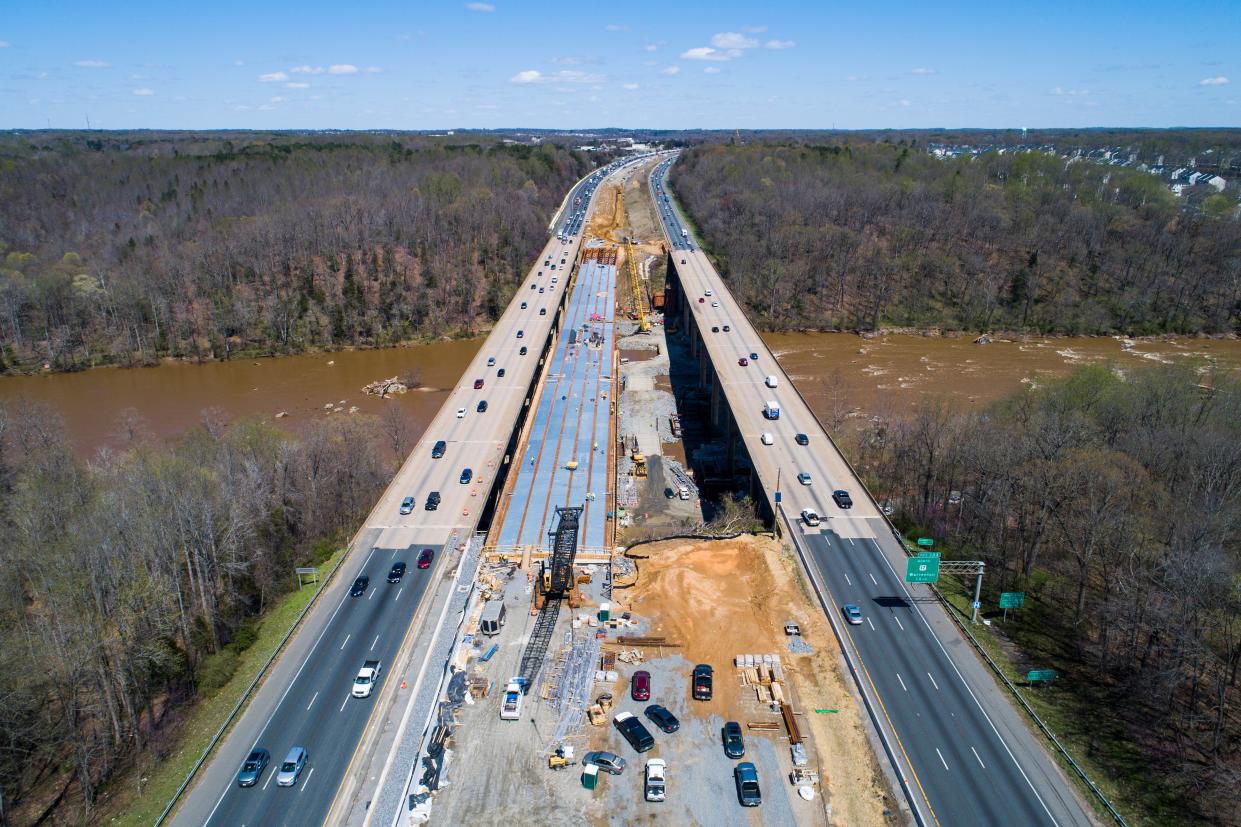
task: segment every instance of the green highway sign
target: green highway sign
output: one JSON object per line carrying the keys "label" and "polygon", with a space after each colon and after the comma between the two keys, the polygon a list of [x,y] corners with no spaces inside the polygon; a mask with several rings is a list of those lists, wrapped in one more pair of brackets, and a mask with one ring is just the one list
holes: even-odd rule
{"label": "green highway sign", "polygon": [[836,709],[815,709],[814,711],[819,714],[832,713],[836,713],[839,711]]}
{"label": "green highway sign", "polygon": [[942,556],[940,552],[930,551],[921,551],[917,553],[917,557],[924,558],[933,558],[938,559]]}
{"label": "green highway sign", "polygon": [[1025,595],[1024,592],[1005,592],[1000,594],[999,603],[999,608],[1003,609],[1018,608],[1023,607]]}
{"label": "green highway sign", "polygon": [[934,583],[938,580],[940,564],[939,557],[935,556],[918,556],[907,561],[906,582],[911,583]]}
{"label": "green highway sign", "polygon": [[917,540],[917,546],[925,548],[929,548],[933,547],[934,543],[933,538],[923,537]]}
{"label": "green highway sign", "polygon": [[1056,678],[1058,674],[1053,670],[1048,669],[1044,670],[1032,670],[1027,673],[1026,680],[1030,683],[1045,683],[1050,682]]}

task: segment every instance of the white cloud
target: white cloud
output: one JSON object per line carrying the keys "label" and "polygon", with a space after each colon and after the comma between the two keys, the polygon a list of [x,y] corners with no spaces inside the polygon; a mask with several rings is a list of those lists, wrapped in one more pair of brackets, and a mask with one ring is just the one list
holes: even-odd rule
{"label": "white cloud", "polygon": [[918,67],[911,70],[911,74],[916,75],[925,76],[937,74],[935,70],[923,67]]}
{"label": "white cloud", "polygon": [[773,39],[765,42],[764,47],[768,49],[782,50],[785,49],[791,49],[795,47],[795,41],[791,40],[779,40]]}
{"label": "white cloud", "polygon": [[608,32],[626,32],[630,31],[630,27],[628,25],[618,24],[609,24],[605,27]]}
{"label": "white cloud", "polygon": [[273,96],[268,99],[272,103],[280,103],[286,101],[286,98],[282,96]]}
{"label": "white cloud", "polygon": [[334,64],[328,67],[328,73],[338,75],[355,74],[359,71],[357,66],[349,64]]}
{"label": "white cloud", "polygon": [[658,50],[658,44],[648,44],[642,48],[647,52],[654,52]]}
{"label": "white cloud", "polygon": [[320,74],[325,71],[323,67],[314,67],[307,65],[301,65],[290,69],[290,72],[297,74]]}
{"label": "white cloud", "polygon": [[1090,94],[1089,90],[1081,89],[1065,89],[1057,85],[1052,91],[1051,94],[1057,96],[1085,96]]}
{"label": "white cloud", "polygon": [[4,40],[0,40],[0,48],[9,48],[12,44],[8,41]]}
{"label": "white cloud", "polygon": [[509,79],[513,83],[524,84],[537,83],[543,79],[542,73],[537,70],[526,70],[518,73]]}
{"label": "white cloud", "polygon": [[696,47],[683,52],[680,57],[683,59],[717,61],[726,61],[742,56],[741,50],[737,49],[722,50],[709,47]]}
{"label": "white cloud", "polygon": [[494,12],[496,7],[492,4],[483,2],[471,2],[465,4],[465,8],[471,11],[485,13],[490,13]]}
{"label": "white cloud", "polygon": [[709,74],[717,74],[721,71],[719,67],[709,66],[704,68],[703,72]]}
{"label": "white cloud", "polygon": [[844,79],[848,82],[855,82],[865,79],[860,76],[854,75],[849,75]]}
{"label": "white cloud", "polygon": [[715,34],[711,39],[712,46],[720,49],[731,50],[753,48],[758,45],[758,41],[753,38],[734,32],[725,32]]}
{"label": "white cloud", "polygon": [[310,88],[311,84],[303,82],[290,82],[284,84],[285,88],[292,89],[305,89]]}
{"label": "white cloud", "polygon": [[266,73],[258,76],[258,80],[265,83],[274,82],[282,82],[288,80],[288,76],[285,72],[279,71],[278,72]]}
{"label": "white cloud", "polygon": [[681,70],[680,66],[675,65],[671,65],[660,71],[664,75],[673,76],[679,74]]}
{"label": "white cloud", "polygon": [[132,94],[136,96],[152,96],[156,93],[152,89],[144,87],[140,88],[136,88],[132,90]]}
{"label": "white cloud", "polygon": [[75,61],[74,65],[83,68],[110,68],[110,64],[106,61],[94,59],[86,59]]}
{"label": "white cloud", "polygon": [[909,107],[912,103],[907,99],[901,99],[898,104],[903,107]]}
{"label": "white cloud", "polygon": [[369,66],[365,68],[365,72],[375,74],[384,72],[384,68],[377,66]]}
{"label": "white cloud", "polygon": [[627,90],[636,90],[640,88],[639,83],[626,83],[621,87]]}
{"label": "white cloud", "polygon": [[1231,81],[1225,76],[1217,76],[1215,77],[1205,78],[1200,81],[1198,85],[1205,86],[1220,86],[1228,84]]}
{"label": "white cloud", "polygon": [[589,84],[605,83],[608,77],[600,74],[588,73],[577,70],[563,70],[550,74],[544,74],[536,69],[521,71],[510,78],[510,82],[520,84],[550,83]]}

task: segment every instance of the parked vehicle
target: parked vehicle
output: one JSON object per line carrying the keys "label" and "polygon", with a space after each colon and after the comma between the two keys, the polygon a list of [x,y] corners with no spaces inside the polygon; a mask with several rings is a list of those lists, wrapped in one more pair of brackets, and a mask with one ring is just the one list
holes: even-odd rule
{"label": "parked vehicle", "polygon": [[649,672],[644,670],[640,670],[634,673],[631,683],[631,696],[634,701],[644,701],[650,699],[651,689],[651,676]]}
{"label": "parked vehicle", "polygon": [[614,775],[622,774],[626,766],[626,759],[614,753],[606,751],[593,751],[586,753],[583,757],[583,765],[594,766],[605,772]]}
{"label": "parked vehicle", "polygon": [[282,763],[276,778],[277,785],[283,787],[290,787],[295,785],[308,760],[308,754],[305,749],[299,746],[295,746],[291,749]]}
{"label": "parked vehicle", "polygon": [[644,793],[645,800],[649,802],[664,802],[666,795],[666,761],[654,757],[646,762]]}
{"label": "parked vehicle", "polygon": [[741,762],[734,767],[734,776],[739,802],[743,807],[758,807],[761,803],[761,795],[756,768],[752,762]]}
{"label": "parked vehicle", "polygon": [[270,753],[265,749],[255,747],[249,754],[243,763],[238,775],[238,786],[243,787],[255,786],[260,779],[270,760]]}
{"label": "parked vehicle", "polygon": [[727,756],[734,759],[743,757],[745,752],[742,732],[740,724],[734,720],[725,723],[722,732],[723,748]]}
{"label": "parked vehicle", "polygon": [[654,738],[638,718],[629,712],[621,712],[614,717],[613,722],[617,729],[635,751],[641,753],[651,750],[654,746]]}
{"label": "parked vehicle", "polygon": [[376,683],[382,668],[380,660],[366,660],[355,679],[352,690],[352,696],[356,698],[365,698],[370,696]]}
{"label": "parked vehicle", "polygon": [[707,664],[699,664],[694,667],[691,682],[693,700],[711,700],[713,692],[713,668]]}
{"label": "parked vehicle", "polygon": [[500,714],[501,720],[519,720],[522,701],[522,688],[520,683],[516,681],[510,681],[505,687]]}

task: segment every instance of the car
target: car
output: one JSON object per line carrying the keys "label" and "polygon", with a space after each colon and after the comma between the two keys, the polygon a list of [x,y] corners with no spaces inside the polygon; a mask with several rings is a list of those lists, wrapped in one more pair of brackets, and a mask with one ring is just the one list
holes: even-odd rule
{"label": "car", "polygon": [[741,762],[734,767],[734,776],[739,802],[743,807],[758,807],[761,803],[761,795],[756,768],[752,762]]}
{"label": "car", "polygon": [[430,548],[424,548],[419,554],[417,561],[417,567],[421,570],[429,569],[434,557],[434,550]]}
{"label": "car", "polygon": [[850,625],[861,625],[863,621],[863,617],[860,608],[854,604],[843,604],[842,611],[845,618]]}
{"label": "car", "polygon": [[724,751],[727,757],[735,759],[743,757],[745,752],[741,725],[735,721],[727,721],[722,729],[722,738]]}
{"label": "car", "polygon": [[363,575],[356,578],[350,589],[350,597],[359,597],[365,593],[369,585],[369,576]]}
{"label": "car", "polygon": [[716,308],[720,307],[720,303],[716,300],[711,301],[711,307]]}
{"label": "car", "polygon": [[544,288],[540,287],[538,290],[539,294],[543,294],[545,292]]}
{"label": "car", "polygon": [[758,356],[757,352],[751,352],[749,355],[749,359],[752,361],[757,361],[759,357]]}
{"label": "car", "polygon": [[480,378],[475,380],[473,384],[473,388],[477,390],[478,389],[482,389],[484,385],[484,380]]}
{"label": "car", "polygon": [[795,442],[799,445],[806,446],[809,442],[808,436],[803,433],[799,433],[795,435]]}
{"label": "car", "polygon": [[435,443],[432,452],[432,458],[435,459],[442,458],[446,450],[446,441],[440,440]]}
{"label": "car", "polygon": [[504,368],[499,368],[496,374],[498,378],[502,378],[504,377],[506,372]]}
{"label": "car", "polygon": [[679,730],[679,721],[673,713],[663,706],[659,704],[651,704],[645,708],[644,713],[648,719],[652,721],[660,730],[666,733],[672,733]]}
{"label": "car", "polygon": [[519,355],[523,356],[527,354],[527,348],[526,346],[522,346],[519,350]]}
{"label": "car", "polygon": [[555,264],[551,264],[550,266],[549,264],[549,269],[554,271],[556,269],[556,265]]}
{"label": "car", "polygon": [[801,517],[804,523],[809,526],[818,526],[821,522],[821,518],[814,509],[808,508],[802,510]]}
{"label": "car", "polygon": [[655,743],[654,738],[638,718],[628,711],[617,714],[612,720],[616,728],[636,752],[642,753],[653,749]]}
{"label": "car", "polygon": [[495,357],[489,357],[487,361],[487,366],[494,366],[496,362],[496,361]]}
{"label": "car", "polygon": [[742,357],[738,359],[738,365],[744,367],[749,365],[749,361],[746,357]]}
{"label": "car", "polygon": [[686,260],[683,256],[680,261],[681,264],[686,264]]}
{"label": "car", "polygon": [[705,303],[705,298],[701,297],[698,299],[699,303]]}
{"label": "car", "polygon": [[488,409],[488,404],[486,400],[481,400],[476,407],[476,411],[480,413],[484,412]]}
{"label": "car", "polygon": [[402,515],[407,515],[412,513],[414,506],[414,498],[411,496],[407,496],[402,500],[399,513]]}
{"label": "car", "polygon": [[291,749],[282,763],[276,778],[277,786],[290,787],[295,785],[308,760],[308,754],[306,750],[298,745]]}
{"label": "car", "polygon": [[703,292],[705,296],[709,297],[713,296],[713,292],[711,289],[707,289]]}
{"label": "car", "polygon": [[712,326],[711,331],[714,333],[718,333],[720,329],[718,326]]}
{"label": "car", "polygon": [[520,303],[520,309],[524,310],[528,308],[527,302],[524,301]]}
{"label": "car", "polygon": [[801,472],[797,475],[797,479],[800,484],[808,486],[812,484],[812,480],[811,475],[807,472]]}
{"label": "car", "polygon": [[840,509],[851,509],[853,502],[847,490],[840,489],[832,492],[832,498]]}
{"label": "car", "polygon": [[730,332],[731,330],[730,326],[725,324],[722,328],[723,332]]}
{"label": "car", "polygon": [[516,339],[520,339],[524,337],[524,331],[520,329],[516,332]]}
{"label": "car", "polygon": [[546,308],[540,308],[539,313],[540,316],[545,316],[546,314]]}
{"label": "car", "polygon": [[260,779],[270,760],[270,754],[266,749],[254,748],[243,762],[237,778],[238,786],[243,787],[255,786]]}
{"label": "car", "polygon": [[425,510],[430,511],[436,511],[441,501],[441,494],[437,491],[432,491],[428,496],[425,505]]}
{"label": "car", "polygon": [[763,445],[772,445],[774,441],[773,435],[769,432],[763,432],[761,435],[760,440]]}
{"label": "car", "polygon": [[713,668],[707,664],[699,664],[694,667],[691,682],[692,697],[696,700],[711,700],[713,692]]}
{"label": "car", "polygon": [[456,418],[460,419],[464,418],[466,411],[467,410],[463,407],[457,409]]}
{"label": "car", "polygon": [[631,698],[636,701],[644,701],[650,699],[651,684],[651,676],[649,672],[644,670],[640,670],[635,672],[631,681]]}
{"label": "car", "polygon": [[398,561],[393,564],[387,577],[387,582],[394,584],[400,583],[406,570],[406,565],[403,561]]}
{"label": "car", "polygon": [[666,797],[666,763],[663,759],[653,758],[646,762],[644,785],[644,799],[649,802],[663,802]]}
{"label": "car", "polygon": [[530,289],[534,290],[537,286],[536,284],[532,282],[530,286]]}
{"label": "car", "polygon": [[462,472],[460,476],[460,484],[469,484],[472,479],[472,469],[466,467]]}
{"label": "car", "polygon": [[596,766],[602,771],[615,775],[623,774],[627,761],[622,757],[614,753],[606,751],[593,751],[586,753],[583,757],[583,764]]}

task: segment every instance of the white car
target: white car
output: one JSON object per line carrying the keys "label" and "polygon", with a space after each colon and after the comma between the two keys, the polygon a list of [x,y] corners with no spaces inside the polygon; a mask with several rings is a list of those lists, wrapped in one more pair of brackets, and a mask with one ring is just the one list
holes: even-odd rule
{"label": "white car", "polygon": [[463,406],[462,408],[458,408],[456,414],[456,418],[461,419],[465,417],[466,410]]}
{"label": "white car", "polygon": [[801,517],[804,523],[809,526],[818,526],[821,522],[821,518],[814,509],[806,508],[801,513]]}
{"label": "white car", "polygon": [[714,308],[718,308],[720,305],[718,301],[713,300],[710,305]]}
{"label": "white car", "polygon": [[773,436],[770,432],[765,432],[761,434],[760,440],[763,445],[772,445],[774,441]]}

